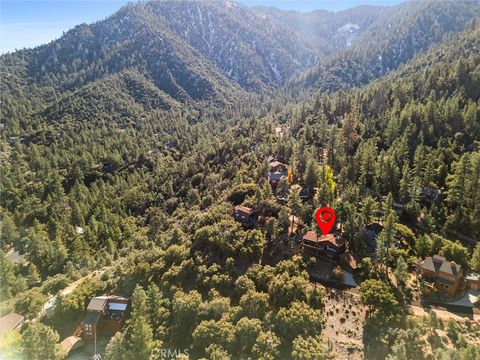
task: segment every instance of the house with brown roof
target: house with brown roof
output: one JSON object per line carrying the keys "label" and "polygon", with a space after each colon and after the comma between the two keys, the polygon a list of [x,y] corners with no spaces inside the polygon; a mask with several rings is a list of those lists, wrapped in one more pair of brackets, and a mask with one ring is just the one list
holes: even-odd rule
{"label": "house with brown roof", "polygon": [[0,335],[2,335],[7,332],[10,331],[20,331],[24,321],[24,316],[21,315],[16,313],[12,312],[0,318]]}
{"label": "house with brown roof", "polygon": [[319,236],[316,231],[307,231],[303,238],[302,246],[304,250],[311,253],[315,255],[324,255],[330,258],[338,259],[339,255],[345,252],[345,240],[340,236],[336,236],[332,234],[323,235]]}
{"label": "house with brown roof", "polygon": [[84,340],[94,340],[96,337],[104,335],[111,335],[122,330],[125,321],[130,309],[130,299],[119,296],[99,296],[91,299],[91,300],[87,307],[87,313],[81,325],[82,331],[81,335]]}
{"label": "house with brown roof", "polygon": [[234,207],[233,214],[234,218],[246,227],[250,227],[255,225],[257,221],[257,217],[254,209],[245,206],[239,205],[238,205]]}
{"label": "house with brown roof", "polygon": [[420,265],[420,269],[424,278],[434,282],[437,289],[450,296],[454,295],[462,284],[463,276],[461,265],[448,261],[443,257],[435,254],[434,256],[425,258]]}
{"label": "house with brown roof", "polygon": [[277,171],[286,173],[288,170],[288,166],[280,161],[274,160],[269,163],[269,171],[271,172],[275,172]]}

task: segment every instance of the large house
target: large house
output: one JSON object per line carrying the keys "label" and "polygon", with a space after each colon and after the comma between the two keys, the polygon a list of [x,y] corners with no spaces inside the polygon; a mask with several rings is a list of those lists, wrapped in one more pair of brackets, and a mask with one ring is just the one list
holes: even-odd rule
{"label": "large house", "polygon": [[82,338],[86,340],[93,340],[102,335],[111,335],[122,330],[127,316],[130,309],[130,299],[119,296],[99,296],[91,299],[91,300],[87,308],[87,313],[81,325],[82,329]]}
{"label": "large house", "polygon": [[288,166],[276,160],[272,160],[269,164],[269,170],[266,174],[266,178],[267,180],[270,184],[273,189],[277,189],[276,188],[278,184],[281,179],[287,179],[288,177]]}
{"label": "large house", "polygon": [[352,253],[346,250],[345,240],[340,236],[336,236],[332,234],[323,235],[319,236],[316,231],[307,231],[303,238],[302,247],[305,252],[318,256],[325,256],[338,262],[339,265],[345,270],[352,272],[357,269],[357,263],[355,258]]}
{"label": "large house", "polygon": [[234,207],[233,215],[236,220],[246,227],[250,227],[255,225],[257,221],[257,217],[255,212],[254,209],[245,206],[239,205],[238,205]]}
{"label": "large house", "polygon": [[304,235],[302,245],[303,249],[315,255],[325,255],[328,257],[337,259],[340,254],[345,252],[345,241],[341,237],[337,237],[332,234],[323,235],[319,236],[316,231],[306,231],[308,232]]}
{"label": "large house", "polygon": [[432,281],[435,283],[436,288],[450,296],[454,295],[457,291],[462,283],[462,270],[461,265],[448,261],[443,256],[435,255],[432,257],[428,257],[424,259],[420,266],[420,269],[424,278]]}

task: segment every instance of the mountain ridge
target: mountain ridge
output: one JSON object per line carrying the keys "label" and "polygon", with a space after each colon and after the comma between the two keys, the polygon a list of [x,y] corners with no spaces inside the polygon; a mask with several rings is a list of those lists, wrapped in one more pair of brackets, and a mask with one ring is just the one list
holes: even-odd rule
{"label": "mountain ridge", "polygon": [[[467,22],[475,18],[480,11],[476,2],[446,2],[436,7],[434,2],[407,2],[394,7],[361,6],[336,13],[316,11],[307,14],[261,7],[251,8],[229,1],[180,2],[172,1],[130,3],[104,20],[89,25],[81,24],[64,34],[60,39],[33,49],[22,50],[0,56],[4,80],[0,85],[2,102],[6,105],[2,112],[3,122],[14,116],[43,112],[65,97],[78,96],[85,86],[118,74],[120,87],[124,85],[121,74],[132,71],[139,74],[137,85],[145,90],[155,88],[156,102],[160,107],[170,108],[183,104],[194,105],[203,102],[212,102],[220,106],[235,102],[249,94],[276,96],[274,92],[288,90],[322,92],[363,85],[386,74],[442,40],[447,34],[461,31]],[[138,104],[142,103],[142,92],[126,97]],[[17,99],[23,104],[14,115],[10,105]],[[437,27],[420,26],[423,20]],[[308,19],[304,28],[294,25]],[[446,22],[453,16],[453,24],[447,27]],[[393,25],[388,33],[379,30]],[[399,26],[406,29],[399,33]]]}

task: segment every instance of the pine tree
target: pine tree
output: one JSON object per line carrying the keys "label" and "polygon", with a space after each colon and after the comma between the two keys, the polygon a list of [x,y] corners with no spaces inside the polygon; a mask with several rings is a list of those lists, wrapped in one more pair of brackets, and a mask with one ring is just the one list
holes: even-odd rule
{"label": "pine tree", "polygon": [[377,257],[382,264],[384,265],[386,277],[388,278],[388,264],[391,259],[391,252],[393,248],[395,239],[395,224],[396,220],[393,211],[390,210],[387,215],[385,220],[384,227],[378,238],[377,243]]}
{"label": "pine tree", "polygon": [[319,178],[318,167],[314,160],[310,160],[309,162],[308,160],[306,171],[304,176],[304,180],[305,186],[310,197],[311,196],[312,196],[314,192],[314,188],[318,187],[319,182]]}
{"label": "pine tree", "polygon": [[33,324],[29,324],[27,328],[23,333],[21,343],[25,357],[31,360],[43,360],[47,359],[56,360],[62,360],[65,356],[63,350],[59,344],[59,337],[58,333],[48,326],[41,323],[35,323]]}
{"label": "pine tree", "polygon": [[293,230],[295,225],[295,216],[297,219],[301,217],[303,208],[302,202],[300,198],[299,191],[297,190],[292,189],[290,192],[289,200],[288,205],[292,212],[293,218],[292,216],[291,225],[291,231],[293,234]]}
{"label": "pine tree", "polygon": [[480,273],[480,243],[477,243],[477,244],[474,249],[471,261],[470,262],[470,266],[472,270],[473,271],[479,273]]}
{"label": "pine tree", "polygon": [[464,154],[460,159],[460,160],[453,165],[453,173],[447,177],[447,183],[448,189],[446,201],[453,207],[459,207],[463,205],[465,200],[465,193],[467,180],[469,176],[471,168],[469,158],[469,154]]}
{"label": "pine tree", "polygon": [[150,360],[155,343],[153,340],[153,332],[150,324],[149,317],[148,300],[147,295],[143,288],[137,285],[132,296],[132,311],[131,318],[129,321],[128,327],[127,346],[128,358],[143,360]]}
{"label": "pine tree", "polygon": [[399,197],[400,201],[403,203],[407,203],[410,197],[411,175],[409,166],[407,162],[405,162],[402,171],[402,179],[400,180]]}
{"label": "pine tree", "polygon": [[399,255],[394,273],[399,287],[404,288],[405,285],[408,278],[409,273],[408,272],[408,266],[403,257]]}
{"label": "pine tree", "polygon": [[125,333],[117,332],[110,340],[106,347],[105,352],[105,360],[126,360],[125,345]]}
{"label": "pine tree", "polygon": [[344,114],[344,117],[341,131],[341,135],[342,143],[344,148],[345,154],[349,154],[355,145],[358,138],[357,125],[357,120],[355,115],[351,113]]}

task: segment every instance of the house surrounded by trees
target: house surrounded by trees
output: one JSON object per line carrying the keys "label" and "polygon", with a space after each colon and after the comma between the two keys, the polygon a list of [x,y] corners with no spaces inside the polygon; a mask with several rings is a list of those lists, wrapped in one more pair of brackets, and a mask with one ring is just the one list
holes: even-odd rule
{"label": "house surrounded by trees", "polygon": [[435,284],[436,288],[450,296],[455,295],[462,283],[463,277],[463,273],[461,265],[448,261],[443,256],[435,255],[432,257],[428,257],[420,264],[420,269],[424,278],[433,281]]}
{"label": "house surrounded by trees", "polygon": [[86,340],[93,340],[97,337],[105,334],[109,334],[111,335],[122,330],[124,324],[130,309],[130,299],[119,296],[100,296],[92,298],[87,308],[87,313],[82,323],[82,338]]}

